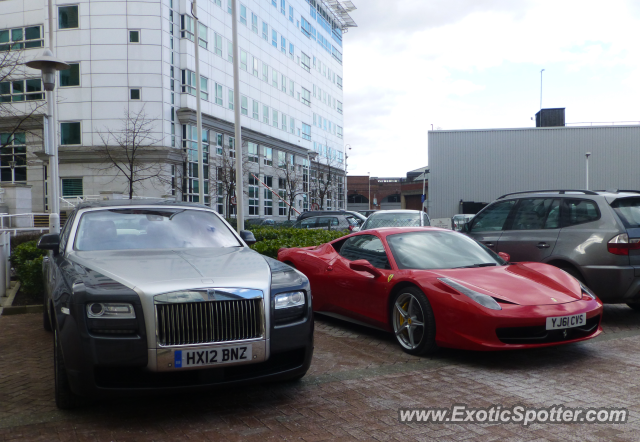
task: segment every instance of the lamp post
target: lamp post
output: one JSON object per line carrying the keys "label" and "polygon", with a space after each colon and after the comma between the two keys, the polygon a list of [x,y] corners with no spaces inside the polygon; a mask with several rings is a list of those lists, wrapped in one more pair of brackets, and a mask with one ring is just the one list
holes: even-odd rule
{"label": "lamp post", "polygon": [[589,158],[591,154],[591,152],[587,152],[585,155],[586,157],[586,185],[585,190],[589,190]]}
{"label": "lamp post", "polygon": [[368,209],[371,210],[371,187],[370,176],[370,172],[368,172],[368,193],[369,205]]}
{"label": "lamp post", "polygon": [[[541,80],[540,95],[540,110],[542,110],[542,87],[543,83],[542,82],[542,75],[545,70],[546,69],[542,69],[540,72],[541,76]],[[542,121],[542,116],[540,113],[540,125]]]}
{"label": "lamp post", "polygon": [[59,193],[58,188],[59,182],[58,159],[58,148],[55,133],[54,97],[55,81],[56,71],[70,69],[68,64],[54,57],[50,49],[46,49],[41,56],[28,62],[24,63],[27,67],[41,71],[44,88],[47,94],[48,109],[47,114],[47,130],[45,146],[49,148],[44,151],[49,155],[49,227],[50,233],[60,233],[59,210]]}

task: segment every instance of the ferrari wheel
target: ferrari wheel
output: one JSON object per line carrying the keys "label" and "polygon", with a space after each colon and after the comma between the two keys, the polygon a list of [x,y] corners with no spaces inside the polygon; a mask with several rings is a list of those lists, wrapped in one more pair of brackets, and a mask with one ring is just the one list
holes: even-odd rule
{"label": "ferrari wheel", "polygon": [[394,300],[391,314],[394,334],[398,342],[405,352],[414,355],[421,355],[430,353],[436,350],[435,337],[435,322],[432,309],[428,300],[424,294],[417,288],[410,287],[399,291]]}

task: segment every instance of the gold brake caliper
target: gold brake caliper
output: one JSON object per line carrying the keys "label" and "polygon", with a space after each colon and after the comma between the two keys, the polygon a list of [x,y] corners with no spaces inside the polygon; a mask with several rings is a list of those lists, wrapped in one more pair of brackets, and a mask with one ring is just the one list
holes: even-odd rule
{"label": "gold brake caliper", "polygon": [[[407,301],[402,307],[404,311],[406,311],[408,314],[408,309],[409,301]],[[400,325],[403,325],[405,321],[403,316],[399,313],[401,317],[401,321]],[[407,320],[410,325],[411,323],[411,321],[410,316]]]}

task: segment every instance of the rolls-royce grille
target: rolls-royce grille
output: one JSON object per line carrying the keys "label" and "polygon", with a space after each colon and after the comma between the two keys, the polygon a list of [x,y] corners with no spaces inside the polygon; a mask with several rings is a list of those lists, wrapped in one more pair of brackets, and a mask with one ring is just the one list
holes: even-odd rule
{"label": "rolls-royce grille", "polygon": [[261,337],[263,328],[262,299],[245,299],[243,300],[202,302],[169,304],[156,304],[156,312],[158,332],[158,343],[162,346],[184,345],[241,340]]}

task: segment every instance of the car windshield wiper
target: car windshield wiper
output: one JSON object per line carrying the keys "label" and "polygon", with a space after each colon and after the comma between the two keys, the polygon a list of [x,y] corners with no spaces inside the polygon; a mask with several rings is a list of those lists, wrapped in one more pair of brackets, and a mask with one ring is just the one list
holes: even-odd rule
{"label": "car windshield wiper", "polygon": [[480,263],[476,264],[466,266],[456,267],[455,268],[455,269],[464,268],[475,268],[480,267],[497,266],[497,263]]}

